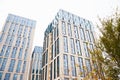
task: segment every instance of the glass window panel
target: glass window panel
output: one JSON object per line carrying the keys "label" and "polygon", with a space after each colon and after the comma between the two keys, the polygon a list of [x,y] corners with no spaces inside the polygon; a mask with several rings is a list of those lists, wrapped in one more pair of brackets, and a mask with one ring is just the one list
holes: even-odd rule
{"label": "glass window panel", "polygon": [[72,54],[75,54],[75,50],[74,39],[72,38],[71,37],[70,42],[71,50]]}
{"label": "glass window panel", "polygon": [[64,62],[64,75],[69,75],[69,71],[68,62],[68,55],[64,54],[63,56]]}
{"label": "glass window panel", "polygon": [[17,65],[16,72],[20,72],[21,68],[22,62],[23,61],[19,60]]}
{"label": "glass window panel", "polygon": [[88,43],[83,43],[85,55],[86,57],[90,57],[90,55],[88,51],[87,44]]}
{"label": "glass window panel", "polygon": [[90,60],[89,59],[85,59],[86,69],[87,67],[87,72],[90,72],[91,71],[91,67]]}
{"label": "glass window panel", "polygon": [[66,26],[65,22],[62,22],[62,34],[65,35],[66,35]]}
{"label": "glass window panel", "polygon": [[14,47],[12,53],[11,58],[15,58],[16,56],[17,51],[17,47]]}
{"label": "glass window panel", "polygon": [[2,80],[2,77],[3,73],[1,71],[0,73],[0,80]]}
{"label": "glass window panel", "polygon": [[53,68],[52,63],[51,61],[50,70],[50,80],[52,80],[52,72]]}
{"label": "glass window panel", "polygon": [[23,74],[20,75],[20,80],[23,80]]}
{"label": "glass window panel", "polygon": [[91,42],[89,41],[91,41],[89,31],[86,31],[86,37],[87,41]]}
{"label": "glass window panel", "polygon": [[72,36],[72,33],[71,24],[68,23],[68,36]]}
{"label": "glass window panel", "polygon": [[59,70],[60,72],[59,68],[60,64],[59,63],[59,55],[57,58],[57,77],[59,77]]}
{"label": "glass window panel", "polygon": [[78,74],[82,77],[84,77],[84,74],[85,76],[83,65],[84,67],[83,63],[83,59],[79,57],[78,56],[78,61],[80,73]]}
{"label": "glass window panel", "polygon": [[75,38],[79,39],[77,38],[79,38],[77,26],[74,26],[74,32]]}
{"label": "glass window panel", "polygon": [[68,42],[67,37],[64,36],[63,39],[64,37],[64,52],[68,53]]}
{"label": "glass window panel", "polygon": [[56,58],[54,61],[54,79],[56,79]]}
{"label": "glass window panel", "polygon": [[72,76],[76,76],[76,69],[75,64],[76,66],[75,61],[75,57],[73,56],[71,56],[71,64],[72,72]]}
{"label": "glass window panel", "polygon": [[6,45],[3,45],[0,55],[1,56],[3,56],[4,53],[6,48]]}
{"label": "glass window panel", "polygon": [[14,74],[13,79],[13,80],[17,80],[17,78],[18,74]]}
{"label": "glass window panel", "polygon": [[76,40],[76,47],[77,51],[76,49],[77,53],[77,54],[82,55],[81,51],[80,42],[79,40]]}
{"label": "glass window panel", "polygon": [[13,59],[11,59],[11,63],[10,64],[8,72],[9,70],[9,72],[13,72],[15,63],[15,60]]}
{"label": "glass window panel", "polygon": [[8,57],[11,49],[11,46],[8,46],[7,51],[6,49],[5,57]]}
{"label": "glass window panel", "polygon": [[18,59],[21,59],[22,58],[23,48],[20,48],[19,55],[18,54]]}
{"label": "glass window panel", "polygon": [[84,32],[82,28],[80,28],[80,36],[81,40],[85,40],[85,36]]}
{"label": "glass window panel", "polygon": [[6,73],[5,76],[4,80],[11,80],[9,79],[10,77],[10,73]]}
{"label": "glass window panel", "polygon": [[4,58],[1,66],[0,71],[4,71],[5,67],[6,67],[7,59],[8,58]]}
{"label": "glass window panel", "polygon": [[23,74],[26,70],[25,71],[26,68],[26,62],[25,60],[23,64],[22,72]]}

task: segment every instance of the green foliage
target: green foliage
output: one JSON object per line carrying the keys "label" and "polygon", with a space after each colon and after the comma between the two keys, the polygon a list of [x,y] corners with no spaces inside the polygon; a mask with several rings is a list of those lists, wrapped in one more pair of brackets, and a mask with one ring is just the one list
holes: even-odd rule
{"label": "green foliage", "polygon": [[120,15],[118,11],[116,11],[116,13],[110,17],[102,20],[100,18],[100,21],[102,25],[101,29],[99,25],[98,27],[99,29],[102,34],[102,36],[100,36],[99,45],[97,42],[96,46],[98,50],[99,49],[102,51],[101,53],[102,55],[102,52],[104,52],[106,52],[104,53],[108,55],[102,57],[102,56],[101,57],[97,54],[100,54],[100,53],[96,52],[92,53],[97,56],[96,58],[101,65],[102,63],[102,66],[101,66],[103,69],[106,77],[107,77],[111,80],[119,80],[118,76],[120,73]]}

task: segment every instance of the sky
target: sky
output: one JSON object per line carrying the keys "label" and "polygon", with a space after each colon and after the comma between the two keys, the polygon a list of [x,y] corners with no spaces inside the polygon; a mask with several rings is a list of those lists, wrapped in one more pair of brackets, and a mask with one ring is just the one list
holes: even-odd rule
{"label": "sky", "polygon": [[79,16],[91,21],[96,27],[96,25],[99,21],[98,20],[98,15],[101,18],[103,18],[107,16],[110,16],[114,12],[117,7],[120,9],[120,0],[0,0],[0,31],[1,31],[3,26],[4,26],[5,21],[9,13],[13,14],[27,18],[32,19],[37,21],[36,26],[35,32],[34,36],[33,47],[36,46],[43,46],[44,32],[47,27],[51,21],[52,21],[59,10],[60,9],[62,9]]}

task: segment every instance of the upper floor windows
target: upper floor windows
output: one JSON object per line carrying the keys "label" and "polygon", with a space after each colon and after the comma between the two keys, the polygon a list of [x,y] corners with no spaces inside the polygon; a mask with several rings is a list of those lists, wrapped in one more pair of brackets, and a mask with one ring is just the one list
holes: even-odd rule
{"label": "upper floor windows", "polygon": [[10,73],[6,73],[5,76],[4,80],[10,80],[10,76],[11,74]]}
{"label": "upper floor windows", "polygon": [[77,38],[79,38],[77,26],[74,26],[74,32],[75,38],[79,39]]}
{"label": "upper floor windows", "polygon": [[11,58],[15,58],[16,56],[17,51],[17,47],[14,47],[12,53]]}
{"label": "upper floor windows", "polygon": [[75,50],[74,39],[72,37],[70,40],[71,52],[73,54],[75,54]]}
{"label": "upper floor windows", "polygon": [[66,54],[63,55],[64,67],[64,75],[69,75],[69,71],[68,62],[68,55]]}
{"label": "upper floor windows", "polygon": [[4,70],[6,66],[7,60],[9,59],[5,58],[4,57],[2,64],[0,68],[0,71],[4,71]]}
{"label": "upper floor windows", "polygon": [[11,46],[8,46],[7,51],[6,49],[5,57],[8,57],[11,49]]}
{"label": "upper floor windows", "polygon": [[13,72],[15,63],[15,60],[13,59],[11,59],[11,63],[10,64],[8,72],[9,70],[9,72]]}
{"label": "upper floor windows", "polygon": [[62,34],[65,35],[66,35],[66,26],[65,22],[62,22]]}
{"label": "upper floor windows", "polygon": [[71,56],[71,62],[72,72],[72,76],[76,76],[76,69],[75,64],[76,66],[75,61],[75,57],[73,56]]}
{"label": "upper floor windows", "polygon": [[68,53],[68,41],[67,37],[64,36],[63,38],[64,40],[63,39],[64,43],[63,41],[64,45],[64,52]]}
{"label": "upper floor windows", "polygon": [[85,40],[85,34],[83,29],[81,27],[80,30],[80,36],[81,40]]}
{"label": "upper floor windows", "polygon": [[1,56],[3,56],[4,53],[6,48],[6,45],[3,45],[0,55]]}
{"label": "upper floor windows", "polygon": [[72,33],[71,24],[68,23],[68,36],[72,36]]}

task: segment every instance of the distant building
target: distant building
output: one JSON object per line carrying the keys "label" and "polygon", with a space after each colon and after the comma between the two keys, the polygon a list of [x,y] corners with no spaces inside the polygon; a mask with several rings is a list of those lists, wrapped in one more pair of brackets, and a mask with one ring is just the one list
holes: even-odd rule
{"label": "distant building", "polygon": [[63,10],[59,10],[59,11],[55,17],[55,18],[50,24],[46,30],[44,34],[43,52],[42,57],[42,80],[81,80],[87,75],[91,72],[92,69],[94,64],[93,64],[89,50],[93,50],[94,44],[94,33],[93,26],[91,22],[87,20],[75,15]]}
{"label": "distant building", "polygon": [[9,14],[6,20],[5,24],[1,33],[0,40],[0,80],[28,80],[30,64],[32,52],[31,53],[33,40],[34,35],[35,25],[36,25],[36,21],[25,18],[11,14]]}
{"label": "distant building", "polygon": [[41,74],[42,72],[42,54],[43,50],[42,47],[37,46],[36,45],[32,54],[31,66],[30,71],[30,78],[29,76],[30,79],[28,80],[42,80]]}

